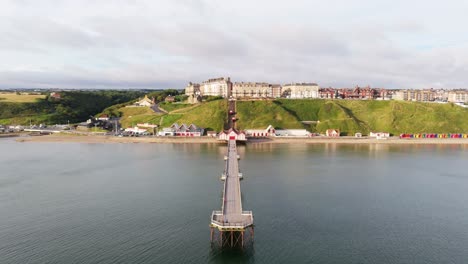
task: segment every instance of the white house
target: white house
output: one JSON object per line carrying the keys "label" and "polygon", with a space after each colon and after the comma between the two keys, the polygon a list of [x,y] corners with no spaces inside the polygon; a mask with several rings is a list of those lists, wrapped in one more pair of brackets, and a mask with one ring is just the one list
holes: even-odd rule
{"label": "white house", "polygon": [[231,140],[242,141],[246,141],[246,136],[244,132],[240,132],[235,130],[231,128],[227,131],[225,131],[221,132],[218,136],[218,140],[224,140],[226,141]]}
{"label": "white house", "polygon": [[373,137],[379,139],[386,138],[390,137],[390,134],[387,132],[370,132],[369,137]]}
{"label": "white house", "polygon": [[310,137],[311,135],[312,134],[305,129],[276,129],[271,125],[270,125],[265,129],[247,129],[245,130],[247,138],[248,137],[267,137],[271,136],[278,137]]}
{"label": "white house", "polygon": [[175,133],[174,129],[170,128],[164,128],[158,132],[158,136],[175,136]]}
{"label": "white house", "polygon": [[310,137],[311,135],[311,133],[304,129],[282,129],[280,130],[276,130],[275,132],[275,136],[278,137]]}
{"label": "white house", "polygon": [[142,129],[137,127],[132,127],[134,128],[126,128],[124,131],[128,133],[136,134],[137,135],[146,134],[148,133],[146,129]]}
{"label": "white house", "polygon": [[137,127],[146,128],[151,128],[153,129],[158,127],[158,125],[146,123],[139,123],[138,122]]}
{"label": "white house", "polygon": [[286,93],[285,95],[289,98],[293,99],[314,98],[319,98],[319,86],[315,83],[293,83],[291,84],[284,84],[282,88]]}
{"label": "white house", "polygon": [[147,97],[147,95],[145,95],[145,97],[139,101],[137,101],[134,105],[134,106],[145,107],[150,107],[154,105],[154,99],[152,100]]}
{"label": "white house", "polygon": [[276,131],[273,126],[269,125],[266,129],[246,129],[245,132],[246,136],[249,137],[262,137],[275,136],[275,133]]}
{"label": "white house", "polygon": [[164,128],[160,131],[158,133],[159,136],[176,136],[195,137],[199,137],[203,135],[204,131],[204,129],[198,127],[193,124],[188,125],[184,124],[179,125],[175,123],[168,128]]}
{"label": "white house", "polygon": [[217,135],[216,131],[207,131],[207,136],[210,137],[217,137]]}
{"label": "white house", "polygon": [[109,121],[110,118],[109,117],[107,114],[104,114],[100,116],[96,119],[103,121]]}
{"label": "white house", "polygon": [[340,135],[340,130],[338,129],[327,129],[326,132],[326,136],[329,137],[339,137]]}

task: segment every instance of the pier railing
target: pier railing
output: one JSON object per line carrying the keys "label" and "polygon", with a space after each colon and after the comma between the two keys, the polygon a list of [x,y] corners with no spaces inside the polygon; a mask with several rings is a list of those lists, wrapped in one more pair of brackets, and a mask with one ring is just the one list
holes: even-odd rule
{"label": "pier railing", "polygon": [[247,227],[252,225],[253,223],[253,212],[251,211],[242,211],[242,216],[246,216],[245,220],[241,221],[231,222],[225,222],[224,220],[224,216],[221,211],[213,211],[212,214],[211,219],[211,223],[222,227]]}

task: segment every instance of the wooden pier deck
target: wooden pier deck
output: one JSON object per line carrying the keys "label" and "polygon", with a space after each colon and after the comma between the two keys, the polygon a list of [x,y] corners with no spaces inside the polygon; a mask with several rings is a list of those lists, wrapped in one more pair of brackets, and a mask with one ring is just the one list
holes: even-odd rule
{"label": "wooden pier deck", "polygon": [[[252,211],[243,211],[242,208],[240,181],[243,178],[239,171],[237,148],[235,140],[228,140],[228,151],[226,160],[224,173],[221,178],[224,179],[223,192],[222,199],[223,199],[221,211],[213,211],[211,218],[211,241],[213,241],[214,228],[220,232],[220,237],[221,245],[228,245],[232,247],[238,244],[244,246],[244,232],[248,229],[250,229],[251,237],[253,240],[253,215]],[[223,233],[227,232],[229,233],[224,235],[225,239],[223,241]]]}

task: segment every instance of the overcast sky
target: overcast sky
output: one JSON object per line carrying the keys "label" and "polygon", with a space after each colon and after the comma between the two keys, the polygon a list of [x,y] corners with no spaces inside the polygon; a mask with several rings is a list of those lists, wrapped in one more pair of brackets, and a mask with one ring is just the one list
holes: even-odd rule
{"label": "overcast sky", "polygon": [[230,76],[233,81],[261,81],[273,83],[316,82],[323,87],[352,87],[356,85],[392,88],[468,88],[468,0],[431,1],[405,0],[346,0],[262,1],[166,0],[0,0],[0,88],[33,87],[48,88],[184,88],[189,81],[198,82],[220,76]]}

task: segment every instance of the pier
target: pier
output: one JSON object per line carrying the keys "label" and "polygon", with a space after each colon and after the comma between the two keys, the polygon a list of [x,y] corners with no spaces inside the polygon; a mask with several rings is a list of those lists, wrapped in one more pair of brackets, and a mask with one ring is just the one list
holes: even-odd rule
{"label": "pier", "polygon": [[[217,242],[222,247],[243,247],[247,241],[253,242],[254,234],[254,224],[252,211],[243,211],[242,206],[240,180],[244,177],[239,171],[238,161],[239,157],[237,153],[236,140],[232,139],[228,141],[228,152],[225,158],[225,170],[221,177],[224,182],[222,197],[222,207],[221,211],[213,211],[211,218],[210,231],[210,240],[212,243]],[[247,238],[246,234],[251,234]]]}
{"label": "pier", "polygon": [[211,216],[210,231],[210,242],[217,243],[222,247],[243,247],[248,242],[253,242],[254,234],[253,214],[252,211],[243,211],[242,206],[242,200],[240,182],[243,178],[243,174],[239,170],[239,161],[240,157],[237,152],[237,148],[236,141],[240,142],[245,141],[245,134],[236,130],[236,101],[232,99],[228,99],[228,109],[227,122],[225,127],[229,129],[222,139],[227,141],[227,154],[224,158],[225,162],[225,166],[224,171],[220,178],[224,183],[222,193],[222,204],[221,211],[213,211]]}

